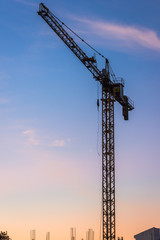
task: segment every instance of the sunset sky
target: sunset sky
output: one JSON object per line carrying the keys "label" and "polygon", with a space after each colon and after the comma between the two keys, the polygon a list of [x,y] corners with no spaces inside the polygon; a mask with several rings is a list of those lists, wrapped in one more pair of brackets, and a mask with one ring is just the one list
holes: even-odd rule
{"label": "sunset sky", "polygon": [[[101,110],[98,114],[96,103],[97,94],[101,95],[101,86],[97,85],[91,74],[56,35],[37,13],[40,1],[36,0],[7,0],[1,1],[0,28],[0,135],[0,167],[1,171],[0,184],[0,231],[8,231],[9,236],[14,240],[30,240],[30,229],[36,229],[36,240],[45,240],[45,233],[51,231],[51,240],[70,240],[70,227],[77,227],[77,240],[84,238],[89,227],[95,231],[95,240],[100,240],[101,198]],[[129,115],[129,121],[123,121],[121,105],[115,103],[115,148],[116,170],[116,236],[123,236],[125,240],[132,240],[135,234],[152,227],[160,227],[160,0],[80,0],[44,0],[43,3],[58,17],[101,53],[109,59],[116,76],[122,76],[125,80],[125,94],[134,101],[135,109]],[[91,57],[95,53],[74,37],[81,48]],[[104,68],[104,60],[96,55],[99,69]]]}

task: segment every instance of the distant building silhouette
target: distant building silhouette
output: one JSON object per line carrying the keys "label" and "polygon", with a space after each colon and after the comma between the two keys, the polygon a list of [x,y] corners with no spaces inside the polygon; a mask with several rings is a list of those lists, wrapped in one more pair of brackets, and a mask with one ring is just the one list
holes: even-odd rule
{"label": "distant building silhouette", "polygon": [[50,240],[50,232],[47,232],[46,235],[46,240]]}
{"label": "distant building silhouette", "polygon": [[123,240],[123,237],[119,238],[121,237],[118,237],[118,240]]}
{"label": "distant building silhouette", "polygon": [[7,230],[6,232],[2,232],[1,230],[0,235],[0,240],[10,240],[9,236],[7,234]]}
{"label": "distant building silhouette", "polygon": [[36,230],[30,230],[30,240],[36,240]]}
{"label": "distant building silhouette", "polygon": [[71,236],[71,240],[76,240],[76,228],[71,228],[70,230]]}
{"label": "distant building silhouette", "polygon": [[158,228],[154,228],[153,226],[153,228],[146,230],[140,233],[135,235],[134,238],[137,240],[160,240],[160,229]]}
{"label": "distant building silhouette", "polygon": [[86,240],[94,240],[94,231],[91,229],[89,229],[86,234]]}

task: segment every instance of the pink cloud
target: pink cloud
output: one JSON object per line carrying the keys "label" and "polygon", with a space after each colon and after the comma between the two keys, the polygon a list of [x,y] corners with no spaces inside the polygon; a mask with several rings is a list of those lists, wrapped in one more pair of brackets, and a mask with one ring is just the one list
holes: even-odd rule
{"label": "pink cloud", "polygon": [[124,45],[134,48],[137,45],[154,50],[156,50],[160,51],[160,38],[157,33],[153,30],[146,28],[142,27],[138,27],[125,25],[117,24],[109,22],[95,21],[87,19],[73,18],[84,25],[83,28],[86,29],[87,27],[87,31],[91,34],[98,35],[103,39],[112,39],[113,41],[117,40]]}

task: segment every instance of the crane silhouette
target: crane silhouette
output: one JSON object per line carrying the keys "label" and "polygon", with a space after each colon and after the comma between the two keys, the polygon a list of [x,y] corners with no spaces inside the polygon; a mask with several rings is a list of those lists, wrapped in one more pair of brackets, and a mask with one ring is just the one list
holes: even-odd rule
{"label": "crane silhouette", "polygon": [[[128,112],[134,109],[134,105],[132,101],[124,94],[124,82],[123,78],[117,78],[114,73],[107,58],[105,58],[105,68],[99,70],[97,66],[95,57],[88,57],[87,55],[78,45],[65,29],[64,26],[73,33],[75,34],[72,30],[68,27],[58,18],[42,3],[40,3],[38,13],[44,20],[69,48],[78,58],[92,74],[94,79],[100,83],[102,87],[102,148],[102,205],[103,211],[102,215],[103,219],[103,240],[115,240],[115,173],[114,134],[114,105],[115,101],[119,102],[122,107],[122,112],[124,120],[128,120]],[[105,57],[102,55],[88,44],[76,34],[80,39],[84,42],[99,54],[103,57]],[[97,104],[99,105],[99,101]]]}

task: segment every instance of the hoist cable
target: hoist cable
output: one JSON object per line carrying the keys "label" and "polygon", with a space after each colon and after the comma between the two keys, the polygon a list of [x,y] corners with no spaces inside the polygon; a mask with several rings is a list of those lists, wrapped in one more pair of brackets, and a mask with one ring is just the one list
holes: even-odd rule
{"label": "hoist cable", "polygon": [[97,81],[97,109],[98,113],[97,120],[97,154],[100,158],[99,147],[99,84]]}
{"label": "hoist cable", "polygon": [[107,58],[102,55],[102,54],[89,44],[76,33],[63,22],[56,16],[52,13],[51,13],[56,19],[70,31],[78,38],[90,48],[93,50],[103,58],[105,59]]}

